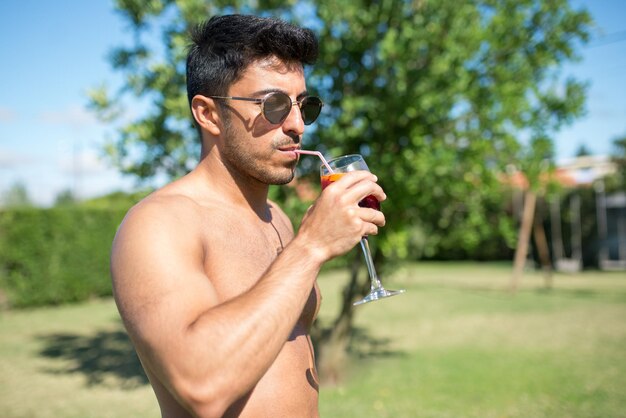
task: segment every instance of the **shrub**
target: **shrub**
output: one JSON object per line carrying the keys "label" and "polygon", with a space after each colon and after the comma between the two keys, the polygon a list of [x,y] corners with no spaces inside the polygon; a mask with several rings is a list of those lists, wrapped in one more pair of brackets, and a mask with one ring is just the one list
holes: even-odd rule
{"label": "shrub", "polygon": [[80,301],[93,297],[108,296],[112,293],[109,275],[109,262],[110,248],[115,232],[127,209],[115,208],[89,208],[76,206],[70,207],[45,209],[27,208],[0,211],[0,288],[11,307],[23,307],[59,304]]}

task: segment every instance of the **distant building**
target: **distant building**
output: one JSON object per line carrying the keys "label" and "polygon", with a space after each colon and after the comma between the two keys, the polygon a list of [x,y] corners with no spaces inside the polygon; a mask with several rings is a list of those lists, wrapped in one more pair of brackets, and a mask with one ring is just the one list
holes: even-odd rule
{"label": "distant building", "polygon": [[609,156],[582,156],[560,161],[557,165],[556,174],[559,182],[566,186],[591,186],[595,181],[616,173],[618,168]]}
{"label": "distant building", "polygon": [[[582,156],[560,161],[552,173],[541,176],[541,181],[555,181],[568,190],[591,188],[595,191],[595,212],[582,212],[580,194],[575,192],[566,199],[562,197],[550,200],[549,226],[553,261],[557,270],[576,271],[583,267],[583,258],[596,261],[598,267],[604,270],[626,270],[626,193],[620,192],[605,194],[603,178],[618,173],[618,167],[609,156]],[[520,219],[523,206],[524,192],[529,186],[526,176],[511,165],[501,176],[501,181],[511,186],[514,192],[512,206],[514,216]],[[587,236],[583,237],[581,216],[588,222],[591,215],[595,224],[596,235],[587,230]],[[563,222],[564,214],[567,214],[568,222]],[[561,206],[567,202],[567,206]]]}
{"label": "distant building", "polygon": [[[564,187],[571,187],[592,186],[594,182],[617,172],[617,165],[613,162],[609,156],[582,156],[560,161],[554,171],[549,178],[556,181]],[[515,188],[524,190],[528,188],[528,182],[526,176],[521,172],[517,170],[514,166],[510,166],[506,175],[501,175],[501,181]],[[548,178],[547,176],[542,178]]]}

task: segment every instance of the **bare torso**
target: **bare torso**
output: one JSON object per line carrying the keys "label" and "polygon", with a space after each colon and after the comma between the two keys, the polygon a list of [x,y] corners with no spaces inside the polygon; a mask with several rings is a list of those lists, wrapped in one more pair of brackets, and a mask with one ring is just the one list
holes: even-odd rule
{"label": "bare torso", "polygon": [[[184,217],[196,225],[198,248],[207,278],[212,282],[221,303],[240,295],[254,285],[281,251],[293,239],[293,230],[284,213],[273,204],[269,203],[266,214],[257,215],[249,209],[209,200],[194,203],[195,209],[191,211],[185,209]],[[318,311],[321,297],[316,284],[291,335],[266,373],[251,391],[227,410],[225,417],[318,417],[318,383],[313,350],[308,331]],[[148,368],[147,372],[153,386],[164,417],[173,418],[190,416],[158,380]],[[154,198],[181,199],[185,201],[182,206],[189,208],[189,197],[171,196],[171,188],[166,188]],[[190,215],[196,219],[188,219]]]}

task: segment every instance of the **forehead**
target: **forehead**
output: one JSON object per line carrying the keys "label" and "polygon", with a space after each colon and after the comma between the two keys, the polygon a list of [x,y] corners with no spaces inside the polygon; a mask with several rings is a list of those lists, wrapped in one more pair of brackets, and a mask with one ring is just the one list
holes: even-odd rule
{"label": "forehead", "polygon": [[297,62],[285,62],[277,58],[273,57],[254,61],[244,70],[239,80],[232,84],[230,90],[231,92],[244,90],[249,92],[273,89],[281,90],[287,93],[297,91],[296,95],[305,90],[305,85],[304,72],[302,64]]}

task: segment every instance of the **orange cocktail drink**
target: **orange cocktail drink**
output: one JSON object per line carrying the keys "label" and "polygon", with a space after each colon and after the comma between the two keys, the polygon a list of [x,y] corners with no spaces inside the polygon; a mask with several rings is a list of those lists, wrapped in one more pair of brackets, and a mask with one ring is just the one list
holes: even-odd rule
{"label": "orange cocktail drink", "polygon": [[[380,202],[373,196],[369,195],[359,202],[359,206],[371,208],[377,210],[381,210]],[[326,188],[330,184],[340,179],[345,173],[334,173],[321,176],[321,185],[322,189]]]}

